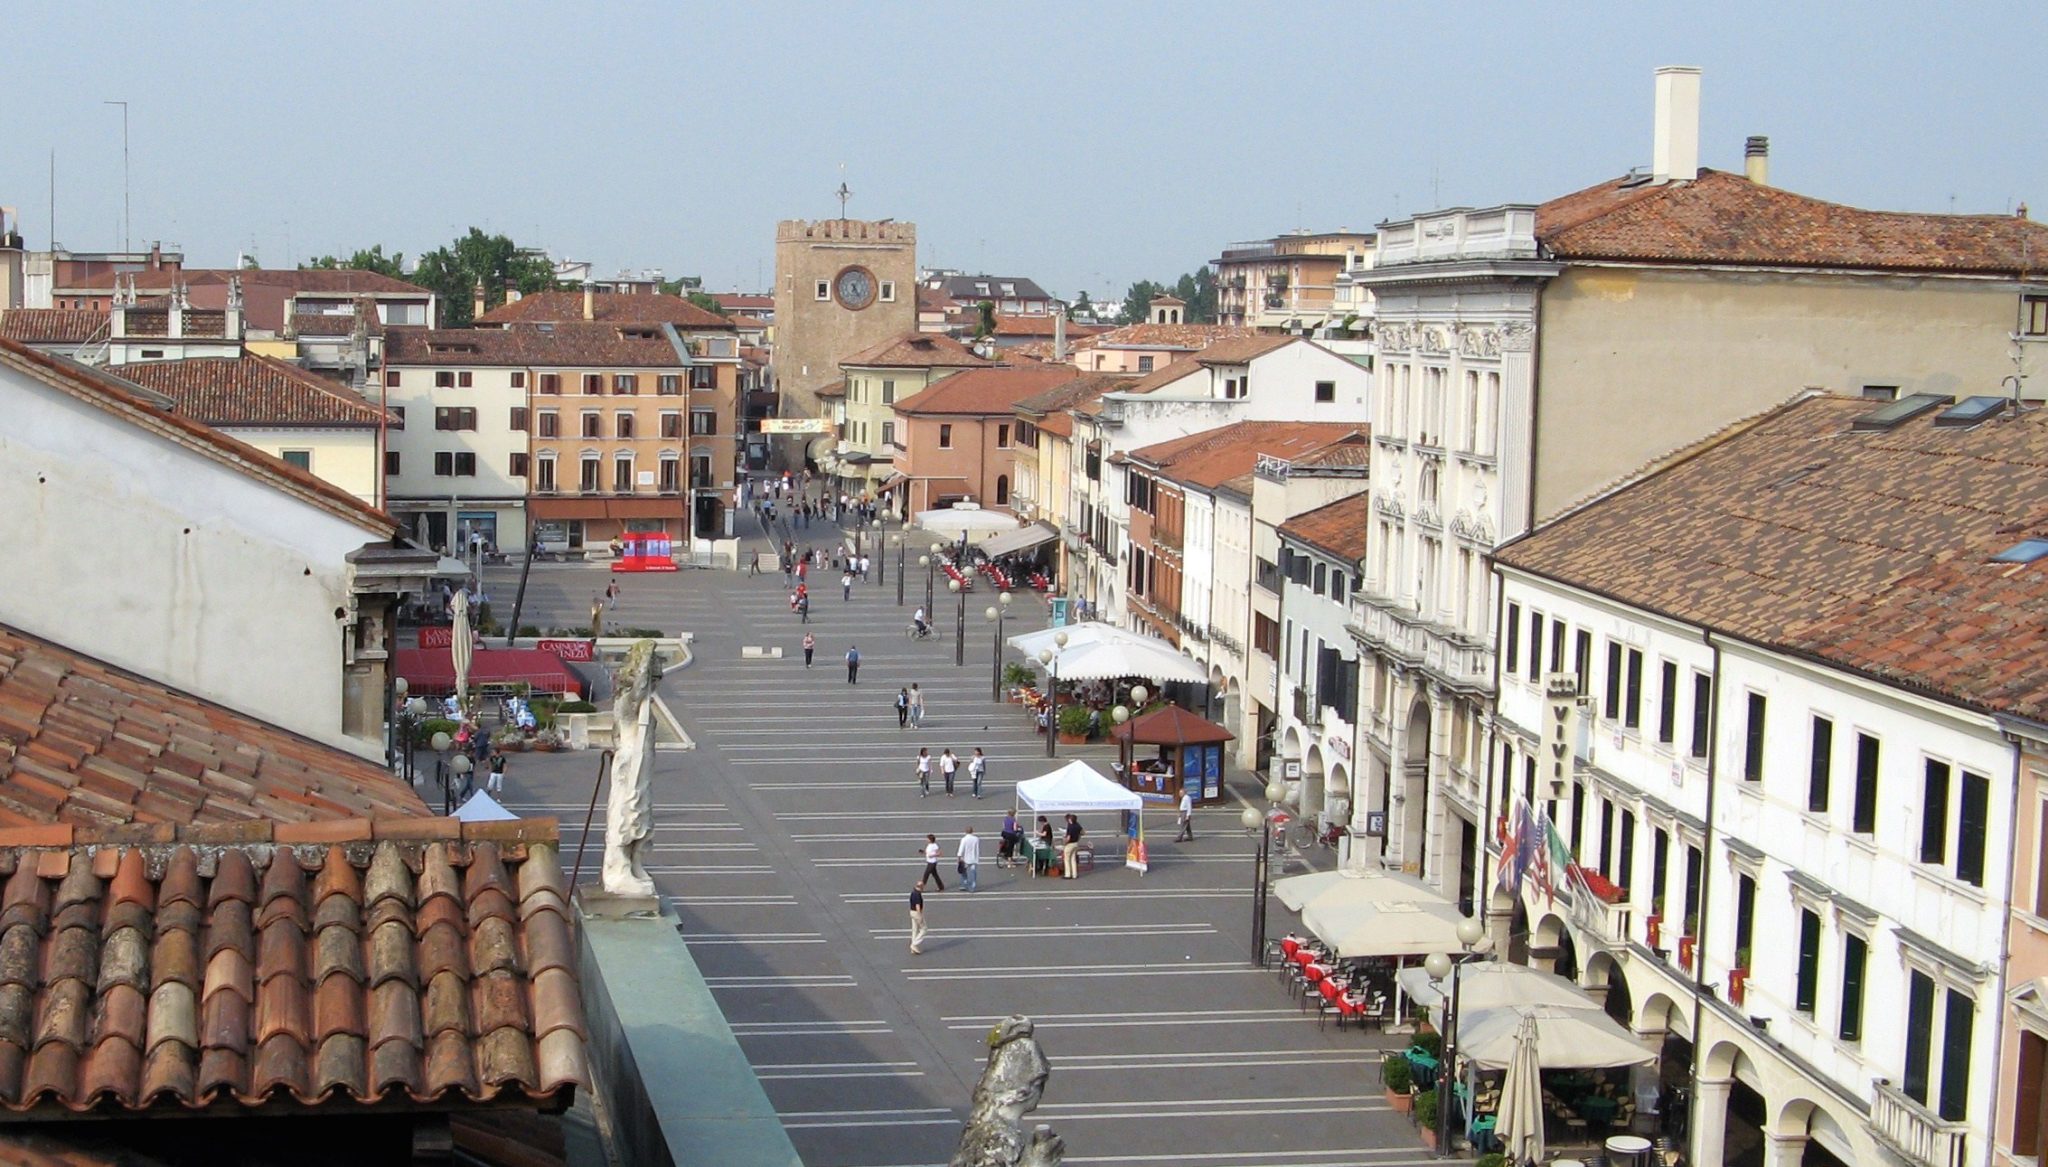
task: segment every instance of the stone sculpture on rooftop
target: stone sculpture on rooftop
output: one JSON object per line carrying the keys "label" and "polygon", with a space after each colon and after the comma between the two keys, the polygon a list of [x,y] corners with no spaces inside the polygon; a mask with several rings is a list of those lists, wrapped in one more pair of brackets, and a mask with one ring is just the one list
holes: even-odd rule
{"label": "stone sculpture on rooftop", "polygon": [[1066,1149],[1063,1140],[1047,1126],[1026,1134],[1022,1116],[1039,1106],[1051,1068],[1034,1035],[1034,1024],[1029,1018],[1011,1014],[992,1028],[987,1037],[990,1051],[984,1072],[973,1093],[969,1118],[949,1167],[1059,1167]]}

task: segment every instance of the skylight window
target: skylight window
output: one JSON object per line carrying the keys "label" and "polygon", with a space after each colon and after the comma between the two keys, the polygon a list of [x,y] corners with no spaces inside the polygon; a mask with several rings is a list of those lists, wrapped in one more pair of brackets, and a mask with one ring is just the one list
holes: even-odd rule
{"label": "skylight window", "polygon": [[1992,557],[1992,562],[2014,564],[2026,564],[2035,562],[2048,556],[2048,538],[2028,538]]}

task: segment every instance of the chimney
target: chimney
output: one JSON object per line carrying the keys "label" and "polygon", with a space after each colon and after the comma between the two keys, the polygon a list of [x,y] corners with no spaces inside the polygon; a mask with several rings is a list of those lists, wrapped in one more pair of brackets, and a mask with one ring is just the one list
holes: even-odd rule
{"label": "chimney", "polygon": [[486,311],[486,291],[483,283],[480,279],[474,284],[472,303],[473,319],[482,317]]}
{"label": "chimney", "polygon": [[244,296],[241,276],[237,274],[230,277],[224,317],[224,335],[229,340],[238,342],[242,340],[244,327],[243,317],[244,311]]}
{"label": "chimney", "polygon": [[592,284],[587,281],[583,284],[583,319],[587,321],[594,320],[594,289]]}
{"label": "chimney", "polygon": [[1655,70],[1655,113],[1652,168],[1654,181],[1660,184],[1672,181],[1689,181],[1697,178],[1699,167],[1700,70],[1696,67],[1666,66]]}
{"label": "chimney", "polygon": [[1747,137],[1745,147],[1745,175],[1750,182],[1759,186],[1768,186],[1768,164],[1769,140],[1767,136],[1756,135]]}
{"label": "chimney", "polygon": [[1066,309],[1062,306],[1055,309],[1053,321],[1054,332],[1052,358],[1055,363],[1064,362],[1067,358]]}
{"label": "chimney", "polygon": [[504,283],[504,303],[510,304],[518,302],[523,296],[515,280],[507,279]]}

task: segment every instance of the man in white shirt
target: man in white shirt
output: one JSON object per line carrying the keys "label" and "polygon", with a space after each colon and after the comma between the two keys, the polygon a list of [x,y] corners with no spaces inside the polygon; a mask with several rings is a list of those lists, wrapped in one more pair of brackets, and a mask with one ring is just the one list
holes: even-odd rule
{"label": "man in white shirt", "polygon": [[972,893],[978,889],[978,866],[980,854],[980,838],[975,834],[973,826],[968,826],[958,844],[957,853],[962,890]]}
{"label": "man in white shirt", "polygon": [[1179,832],[1175,841],[1193,841],[1192,823],[1193,801],[1189,788],[1184,783],[1178,805],[1179,819]]}
{"label": "man in white shirt", "polygon": [[940,755],[939,763],[944,785],[945,792],[948,797],[955,797],[954,783],[958,765],[958,759],[948,747]]}

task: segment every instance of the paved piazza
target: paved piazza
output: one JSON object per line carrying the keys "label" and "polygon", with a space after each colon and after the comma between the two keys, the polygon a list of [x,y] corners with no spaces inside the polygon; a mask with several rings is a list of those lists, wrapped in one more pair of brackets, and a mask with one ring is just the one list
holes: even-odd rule
{"label": "paved piazza", "polygon": [[[943,638],[912,644],[903,633],[924,586],[915,564],[905,607],[897,608],[895,582],[862,584],[843,602],[836,578],[817,580],[810,628],[818,638],[818,665],[806,672],[780,577],[703,571],[625,577],[616,623],[695,634],[695,662],[669,675],[661,693],[696,741],[696,750],[658,754],[655,878],[680,917],[692,951],[807,1164],[818,1167],[943,1164],[951,1154],[993,1019],[1015,1011],[1032,1016],[1054,1068],[1046,1101],[1035,1117],[1065,1135],[1071,1164],[1395,1167],[1432,1161],[1405,1118],[1385,1106],[1374,1065],[1386,1038],[1318,1023],[1294,1005],[1272,975],[1249,967],[1251,843],[1240,833],[1237,803],[1200,813],[1195,843],[1176,845],[1170,809],[1147,815],[1152,871],[1143,877],[1122,868],[1110,814],[1083,817],[1092,838],[1109,837],[1117,857],[1071,884],[995,867],[996,837],[1015,782],[1047,770],[1042,743],[1017,707],[990,702],[992,631],[981,616],[991,592],[970,595],[967,665],[954,665],[950,605],[941,597]],[[595,754],[515,755],[506,800],[518,812],[559,815],[569,860],[588,804]],[[582,620],[609,577],[600,567],[535,565],[523,622],[545,625]],[[990,780],[981,802],[960,796],[919,798],[911,764],[918,747],[987,750]],[[922,957],[908,952],[907,893],[919,874],[925,833],[939,835],[947,891],[927,895],[931,934]],[[987,839],[979,893],[958,891],[951,853],[966,825]],[[914,680],[929,694],[923,731],[897,728],[892,696]],[[509,616],[517,570],[493,569],[487,584],[497,611]],[[1043,602],[1020,593],[1009,632],[1043,626]],[[863,652],[860,684],[848,686],[841,658],[851,641]],[[741,660],[747,644],[783,645],[782,660]],[[833,534],[822,524],[794,535],[821,544]],[[1275,931],[1293,918],[1274,900]],[[1107,749],[1079,751],[1107,768]],[[583,879],[594,881],[595,843]]]}

